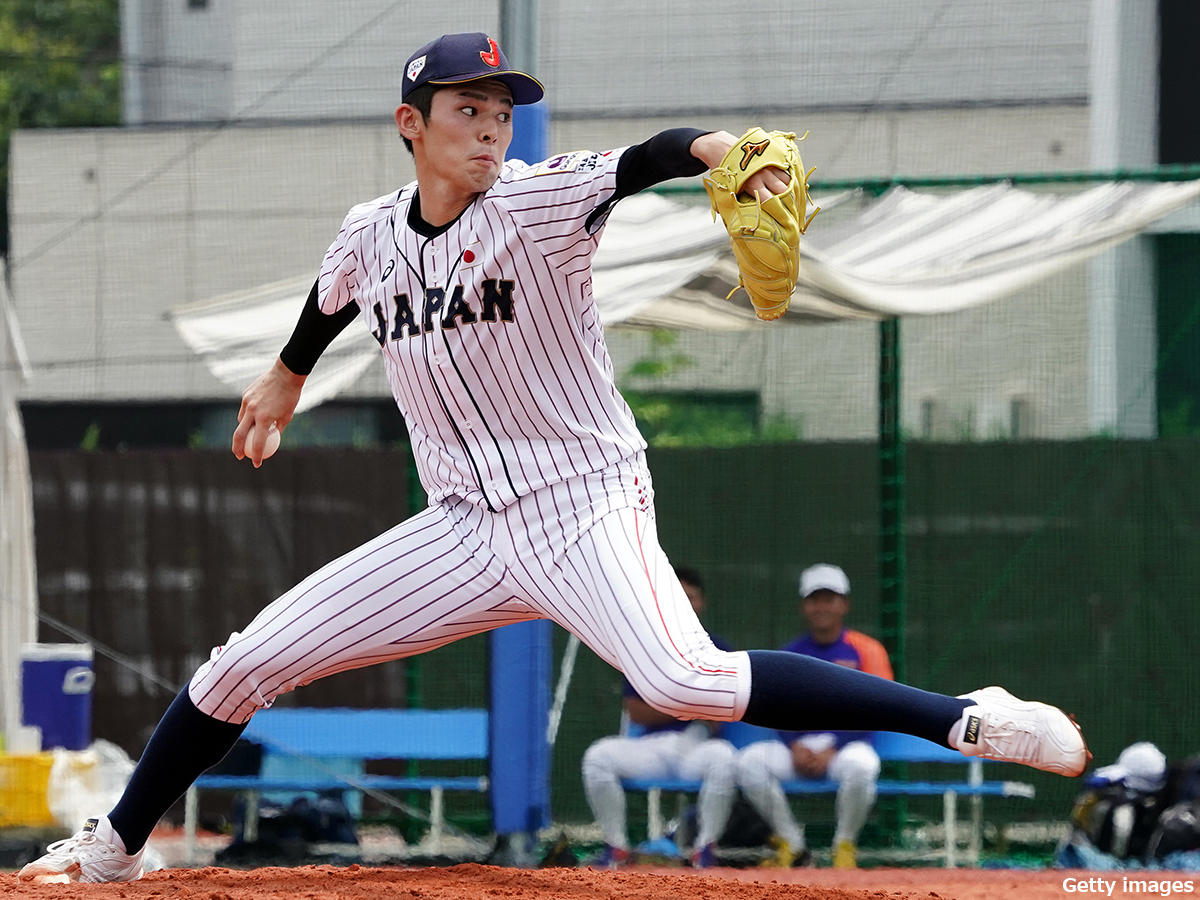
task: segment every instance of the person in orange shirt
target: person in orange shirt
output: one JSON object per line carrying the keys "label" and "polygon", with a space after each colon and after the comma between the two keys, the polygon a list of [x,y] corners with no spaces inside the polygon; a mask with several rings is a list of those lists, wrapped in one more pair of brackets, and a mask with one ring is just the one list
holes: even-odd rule
{"label": "person in orange shirt", "polygon": [[[858,836],[873,805],[881,765],[869,732],[779,732],[780,739],[751,744],[738,755],[738,783],[745,797],[772,827],[776,854],[764,864],[786,867],[810,861],[802,826],[796,822],[780,782],[794,778],[828,778],[839,783],[836,801],[836,825],[832,857],[834,867],[851,868],[857,866],[856,849]],[[802,654],[893,680],[893,674],[886,650],[877,640],[843,625],[850,608],[850,582],[844,571],[835,565],[821,563],[807,568],[800,577],[801,612],[809,630],[781,649]]]}

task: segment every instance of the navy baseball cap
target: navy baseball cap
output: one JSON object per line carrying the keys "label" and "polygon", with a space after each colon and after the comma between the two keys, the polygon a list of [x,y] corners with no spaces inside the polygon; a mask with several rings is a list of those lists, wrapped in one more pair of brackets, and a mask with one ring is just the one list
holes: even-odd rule
{"label": "navy baseball cap", "polygon": [[496,41],[483,33],[447,34],[421,47],[407,61],[403,77],[402,100],[406,102],[412,91],[423,84],[448,85],[492,78],[500,80],[511,89],[514,105],[534,104],[544,97],[544,89],[540,82],[530,75],[511,69]]}

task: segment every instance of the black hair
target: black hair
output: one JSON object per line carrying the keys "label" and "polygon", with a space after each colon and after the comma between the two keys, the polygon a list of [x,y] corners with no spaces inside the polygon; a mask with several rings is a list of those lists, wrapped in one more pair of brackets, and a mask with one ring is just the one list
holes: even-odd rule
{"label": "black hair", "polygon": [[697,588],[703,593],[705,589],[703,580],[698,571],[692,568],[684,566],[674,566],[674,571],[679,581],[693,586]]}
{"label": "black hair", "polygon": [[[421,115],[422,121],[427,122],[431,112],[433,96],[441,86],[425,83],[415,88],[403,102],[411,106]],[[402,136],[402,140],[409,153],[413,154],[413,146],[410,139]]]}

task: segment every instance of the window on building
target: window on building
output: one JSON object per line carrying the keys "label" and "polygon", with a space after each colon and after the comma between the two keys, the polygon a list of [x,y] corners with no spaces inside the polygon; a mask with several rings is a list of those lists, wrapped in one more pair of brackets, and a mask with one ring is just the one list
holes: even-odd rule
{"label": "window on building", "polygon": [[1033,410],[1031,400],[1025,396],[1013,396],[1010,401],[1010,439],[1015,440],[1029,439],[1033,436]]}
{"label": "window on building", "polygon": [[924,398],[920,404],[920,415],[919,434],[921,440],[930,441],[934,439],[936,426],[937,412],[937,402],[932,398]]}
{"label": "window on building", "polygon": [[1200,163],[1200,117],[1196,114],[1200,105],[1200,54],[1196,51],[1200,43],[1200,5],[1194,0],[1159,0],[1160,36],[1159,79],[1160,83],[1159,158],[1160,163]]}
{"label": "window on building", "polygon": [[1166,234],[1155,236],[1157,297],[1156,321],[1158,358],[1156,395],[1158,410],[1159,435],[1164,438],[1200,437],[1200,234]]}

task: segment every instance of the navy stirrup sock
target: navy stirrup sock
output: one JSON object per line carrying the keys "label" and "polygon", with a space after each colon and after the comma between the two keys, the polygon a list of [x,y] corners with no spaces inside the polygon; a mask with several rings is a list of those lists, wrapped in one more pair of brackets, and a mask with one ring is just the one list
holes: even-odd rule
{"label": "navy stirrup sock", "polygon": [[203,772],[221,760],[232,747],[246,726],[222,722],[199,711],[192,702],[185,687],[164,714],[141,757],[120,800],[108,816],[113,827],[125,843],[127,852],[136,853],[144,844],[160,818]]}
{"label": "navy stirrup sock", "polygon": [[925,691],[811,657],[784,651],[750,651],[751,671],[751,694],[742,722],[785,731],[890,731],[912,734],[948,747],[948,732],[972,702]]}

